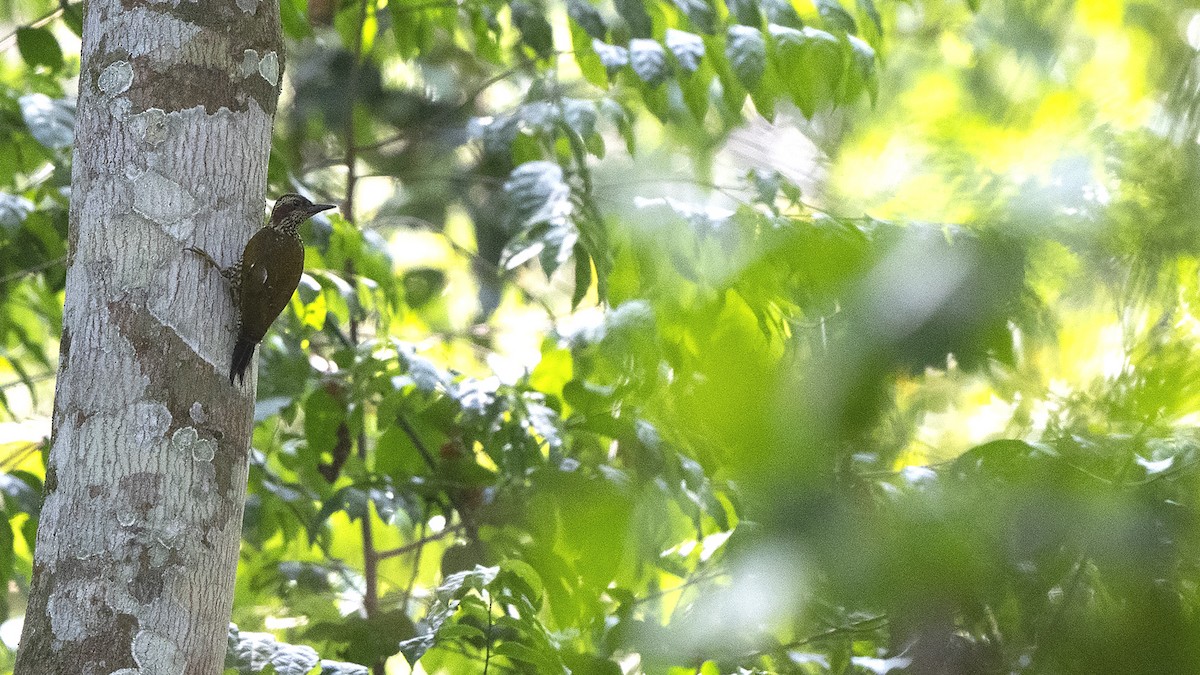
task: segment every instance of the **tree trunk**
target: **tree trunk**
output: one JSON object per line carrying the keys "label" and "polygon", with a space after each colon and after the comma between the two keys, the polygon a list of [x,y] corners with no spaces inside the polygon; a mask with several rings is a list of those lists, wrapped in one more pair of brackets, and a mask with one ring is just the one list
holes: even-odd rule
{"label": "tree trunk", "polygon": [[91,0],[86,4],[70,217],[69,265],[52,440],[34,562],[34,576],[15,675],[211,675],[222,672],[240,538],[254,397],[253,372],[245,387],[231,387],[227,376],[234,334],[232,303],[221,279],[183,248],[194,243],[228,265],[263,219],[265,176],[282,66],[278,0],[206,0],[177,3],[147,3]]}

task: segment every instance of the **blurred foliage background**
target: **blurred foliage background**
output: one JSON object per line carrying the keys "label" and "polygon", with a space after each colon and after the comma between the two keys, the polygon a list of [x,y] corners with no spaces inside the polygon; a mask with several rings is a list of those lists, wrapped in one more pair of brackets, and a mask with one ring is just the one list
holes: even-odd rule
{"label": "blurred foliage background", "polygon": [[[308,275],[262,350],[251,475],[228,664],[232,672],[410,673],[1184,673],[1200,671],[1200,357],[1196,353],[1200,291],[1200,2],[1115,0],[612,0],[281,0],[288,51],[268,192],[299,191],[344,207],[307,227]],[[30,572],[59,336],[80,4],[5,0],[0,8],[0,252],[0,490],[9,528],[0,527],[0,578],[5,579],[0,670],[10,667]]]}

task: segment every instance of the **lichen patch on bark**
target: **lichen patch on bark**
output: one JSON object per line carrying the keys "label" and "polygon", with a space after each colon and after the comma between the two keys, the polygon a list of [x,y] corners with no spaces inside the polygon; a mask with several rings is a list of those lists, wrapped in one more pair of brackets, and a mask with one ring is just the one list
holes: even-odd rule
{"label": "lichen patch on bark", "polygon": [[134,658],[145,675],[181,675],[185,672],[186,660],[184,655],[175,643],[165,636],[149,630],[141,630],[135,637],[133,643],[133,650]]}
{"label": "lichen patch on bark", "polygon": [[143,112],[128,116],[127,120],[135,136],[141,139],[153,148],[164,142],[178,125],[172,125],[172,118],[159,108],[151,108]]}
{"label": "lichen patch on bark", "polygon": [[167,226],[167,231],[179,238],[185,237],[191,234],[191,227],[178,227],[182,223],[194,226],[189,220],[197,211],[199,206],[186,187],[154,170],[147,170],[133,180],[133,206],[136,211],[157,224]]}
{"label": "lichen patch on bark", "polygon": [[[237,112],[248,110],[250,99],[273,115],[278,95],[278,22],[269,12],[258,12],[260,0],[209,0],[205,2],[164,4],[125,0],[126,11],[113,13],[102,20],[102,44],[85,70],[99,93],[108,97],[113,114],[119,117],[136,115],[151,108],[173,111],[199,106],[211,115],[223,108]],[[259,78],[247,82],[243,69],[247,48],[269,62]],[[234,21],[239,25],[238,40],[231,39],[228,28]]]}
{"label": "lichen patch on bark", "polygon": [[127,61],[119,60],[113,62],[102,71],[97,81],[98,88],[106,95],[115,96],[127,90],[133,81],[133,69]]}

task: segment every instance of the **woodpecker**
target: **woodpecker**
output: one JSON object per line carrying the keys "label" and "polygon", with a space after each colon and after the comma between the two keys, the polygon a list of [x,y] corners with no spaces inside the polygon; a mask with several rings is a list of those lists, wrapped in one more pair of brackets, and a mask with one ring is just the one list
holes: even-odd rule
{"label": "woodpecker", "polygon": [[231,267],[223,268],[204,250],[190,246],[185,249],[195,253],[212,266],[228,281],[238,318],[237,339],[232,356],[229,377],[231,386],[236,379],[241,383],[256,348],[270,326],[288,303],[300,280],[304,267],[304,248],[297,228],[314,214],[336,207],[330,204],[315,204],[301,195],[288,192],[276,201],[267,224],[251,237],[238,260]]}

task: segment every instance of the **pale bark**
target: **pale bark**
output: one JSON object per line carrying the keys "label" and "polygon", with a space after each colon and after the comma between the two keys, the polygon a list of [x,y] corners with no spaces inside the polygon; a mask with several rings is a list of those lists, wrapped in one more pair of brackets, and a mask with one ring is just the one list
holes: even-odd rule
{"label": "pale bark", "polygon": [[210,0],[145,3],[134,0],[91,0],[86,4],[71,206],[70,254],[52,445],[34,563],[34,576],[16,675],[212,675],[222,670],[240,539],[253,402],[253,372],[244,387],[230,387],[227,372],[234,337],[232,306],[219,277],[183,248],[194,243],[227,265],[262,222],[267,158],[282,66],[278,0]]}

